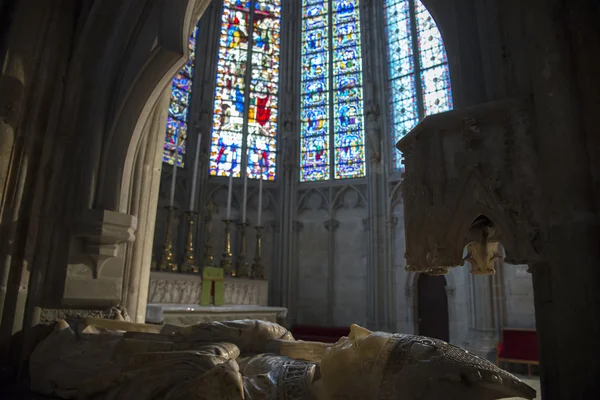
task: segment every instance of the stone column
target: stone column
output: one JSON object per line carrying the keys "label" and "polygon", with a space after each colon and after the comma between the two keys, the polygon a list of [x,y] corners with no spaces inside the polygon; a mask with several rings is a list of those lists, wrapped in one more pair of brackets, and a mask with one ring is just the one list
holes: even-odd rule
{"label": "stone column", "polygon": [[363,64],[365,123],[366,149],[369,161],[366,172],[369,225],[365,236],[368,241],[367,275],[368,295],[368,323],[371,328],[387,331],[395,331],[396,327],[394,266],[389,255],[390,245],[386,222],[389,215],[387,184],[390,168],[391,152],[386,107],[387,98],[385,88],[387,84],[387,66],[385,33],[381,28],[384,24],[381,0],[366,0],[361,2],[361,29],[363,33],[364,43],[362,48]]}
{"label": "stone column", "polygon": [[597,73],[599,36],[597,23],[599,11],[596,3],[586,1],[532,0],[523,4],[527,14],[526,29],[535,108],[538,129],[537,142],[540,161],[540,184],[545,201],[540,207],[545,217],[543,256],[532,268],[541,373],[542,396],[543,400],[568,399],[595,399],[600,397],[600,276],[600,223],[594,197],[594,188],[591,171],[597,171],[598,166],[590,163],[589,154],[593,152],[586,142],[598,136],[596,108],[600,99],[598,91],[600,83]]}
{"label": "stone column", "polygon": [[285,324],[294,324],[297,317],[298,291],[298,261],[297,257],[298,245],[298,233],[302,226],[296,219],[299,176],[299,141],[300,130],[298,93],[300,89],[300,53],[292,50],[299,48],[301,41],[301,15],[298,11],[301,5],[299,1],[283,2],[281,38],[282,50],[280,57],[281,64],[280,75],[280,107],[281,113],[279,127],[281,133],[279,143],[278,169],[279,211],[278,215],[281,226],[281,231],[277,253],[275,258],[276,264],[269,275],[270,305],[287,307],[289,311],[285,320]]}
{"label": "stone column", "polygon": [[129,248],[128,263],[124,276],[123,295],[123,302],[131,318],[136,322],[145,322],[145,318],[152,259],[152,251],[157,212],[162,160],[162,145],[164,138],[164,132],[171,89],[169,84],[160,97],[154,109],[154,115],[148,122],[145,131],[146,138],[142,143],[142,147],[137,156],[134,179],[136,180],[132,199],[131,212],[138,217],[139,223],[137,239]]}
{"label": "stone column", "polygon": [[330,218],[323,223],[328,232],[328,264],[327,287],[327,323],[330,327],[333,323],[333,313],[335,302],[335,238],[334,236],[336,231],[339,226],[339,220],[332,217],[332,212],[330,209]]}
{"label": "stone column", "polygon": [[0,358],[4,357],[8,351],[18,352],[13,335],[28,324],[27,306],[41,291],[31,290],[30,283],[33,274],[34,280],[49,263],[38,252],[39,232],[49,225],[51,217],[39,210],[51,200],[47,186],[49,173],[48,160],[52,155],[57,134],[54,122],[58,113],[59,95],[63,89],[62,80],[67,74],[67,61],[72,43],[72,33],[77,20],[74,12],[75,6],[64,5],[60,10],[49,2],[21,1],[12,3],[3,2],[5,13],[0,19],[6,23],[1,27],[0,48],[3,65],[0,80]]}
{"label": "stone column", "polygon": [[[472,352],[495,363],[495,354],[496,348],[499,338],[500,327],[502,319],[501,306],[504,300],[502,294],[503,292],[498,290],[501,284],[501,275],[480,275],[468,274],[469,302],[469,328],[463,346]],[[465,268],[470,268],[469,264],[465,262]]]}

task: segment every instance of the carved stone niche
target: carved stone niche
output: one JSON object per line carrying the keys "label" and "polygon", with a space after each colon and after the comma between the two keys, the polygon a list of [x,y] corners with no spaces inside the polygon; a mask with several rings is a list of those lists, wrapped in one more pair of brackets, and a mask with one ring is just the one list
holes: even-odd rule
{"label": "carved stone niche", "polygon": [[[490,274],[494,272],[493,265],[500,256],[499,242],[506,250],[506,261],[513,264],[526,264],[538,261],[544,242],[539,214],[541,199],[537,176],[538,164],[533,140],[534,126],[529,102],[519,99],[511,99],[452,111],[427,117],[396,145],[403,154],[406,172],[402,184],[405,217],[407,270],[435,274],[444,274],[452,267],[463,265],[466,258],[471,264],[473,273]],[[467,256],[462,258],[466,245]]]}
{"label": "carved stone niche", "polygon": [[137,227],[137,218],[131,215],[107,210],[87,210],[77,221],[73,228],[73,240],[71,245],[63,295],[63,305],[71,307],[109,307],[120,304],[125,264],[125,248],[126,244],[135,240],[135,231]]}

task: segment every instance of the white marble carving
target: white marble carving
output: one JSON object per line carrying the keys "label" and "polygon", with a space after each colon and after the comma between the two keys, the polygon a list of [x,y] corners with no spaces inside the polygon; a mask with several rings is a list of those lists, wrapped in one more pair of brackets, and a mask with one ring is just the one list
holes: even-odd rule
{"label": "white marble carving", "polygon": [[253,305],[229,305],[217,307],[213,306],[201,306],[194,304],[148,304],[146,316],[146,322],[161,324],[161,323],[185,326],[198,323],[216,321],[223,321],[245,319],[254,319],[281,323],[287,315],[287,309],[282,307],[269,307]]}
{"label": "white marble carving", "polygon": [[[199,275],[178,274],[159,272],[152,272],[151,276],[148,303],[175,304],[200,304],[202,279]],[[236,278],[225,278],[225,305],[253,305],[266,306],[268,299],[268,281],[264,280],[260,280]]]}

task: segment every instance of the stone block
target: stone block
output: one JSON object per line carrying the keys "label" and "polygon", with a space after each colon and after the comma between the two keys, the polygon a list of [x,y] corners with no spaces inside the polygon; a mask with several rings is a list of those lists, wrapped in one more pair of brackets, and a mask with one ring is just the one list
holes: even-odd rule
{"label": "stone block", "polygon": [[531,278],[527,279],[528,278],[515,278],[508,281],[509,295],[533,295],[533,284]]}

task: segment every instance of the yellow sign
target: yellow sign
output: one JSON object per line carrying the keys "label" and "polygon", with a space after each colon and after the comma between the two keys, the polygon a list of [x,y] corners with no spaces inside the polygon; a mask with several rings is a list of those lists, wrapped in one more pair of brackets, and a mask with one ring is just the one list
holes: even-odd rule
{"label": "yellow sign", "polygon": [[224,273],[223,268],[215,267],[204,267],[203,269],[201,301],[201,306],[206,306],[211,305],[220,306],[224,304]]}

